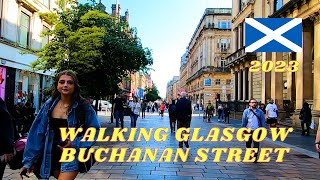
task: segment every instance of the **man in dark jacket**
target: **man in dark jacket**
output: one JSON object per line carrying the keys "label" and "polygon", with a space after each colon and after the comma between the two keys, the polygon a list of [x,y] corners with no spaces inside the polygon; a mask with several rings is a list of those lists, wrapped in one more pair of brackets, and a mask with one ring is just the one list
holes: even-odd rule
{"label": "man in dark jacket", "polygon": [[171,133],[174,132],[175,132],[176,126],[176,109],[175,100],[172,100],[171,104],[169,106],[168,110],[169,114],[170,124]]}
{"label": "man in dark jacket", "polygon": [[14,129],[12,121],[9,113],[5,104],[5,103],[1,97],[0,99],[0,147],[0,179],[2,179],[6,165],[13,157],[13,152],[14,152],[13,148],[14,140]]}
{"label": "man in dark jacket", "polygon": [[[177,101],[176,106],[176,111],[178,124],[178,128],[190,128],[191,118],[192,113],[192,109],[191,100],[190,102],[187,98],[186,100],[186,92],[182,91],[184,92],[180,92],[180,94],[181,98]],[[189,148],[188,140],[186,141],[184,141],[186,148]],[[183,148],[183,141],[179,142],[179,148]]]}
{"label": "man in dark jacket", "polygon": [[[300,116],[302,132],[301,135],[304,136],[306,131],[306,136],[310,136],[310,127],[312,119],[312,115],[311,110],[308,103],[306,102],[304,102],[303,107],[300,112]],[[305,131],[304,124],[306,124],[306,129]]]}

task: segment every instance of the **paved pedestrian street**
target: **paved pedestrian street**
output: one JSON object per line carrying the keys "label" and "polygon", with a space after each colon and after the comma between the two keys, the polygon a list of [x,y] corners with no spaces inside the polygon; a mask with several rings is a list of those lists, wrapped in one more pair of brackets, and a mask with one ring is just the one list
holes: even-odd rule
{"label": "paved pedestrian street", "polygon": [[[319,179],[320,175],[320,160],[316,158],[318,154],[313,151],[307,150],[293,145],[280,142],[274,142],[267,138],[261,143],[260,147],[267,148],[281,148],[291,147],[290,153],[285,153],[283,163],[276,163],[277,154],[271,152],[271,161],[267,163],[263,163],[225,162],[228,156],[226,153],[222,153],[220,162],[212,162],[215,157],[215,153],[211,153],[211,148],[241,148],[245,150],[245,142],[238,142],[235,138],[230,142],[190,142],[190,152],[186,162],[182,162],[178,157],[178,162],[173,162],[178,143],[175,139],[174,133],[170,133],[165,142],[156,142],[153,138],[148,142],[143,140],[140,142],[109,142],[96,144],[101,148],[129,148],[124,159],[128,159],[133,148],[142,148],[142,153],[140,158],[142,161],[145,147],[153,150],[159,148],[156,161],[152,162],[147,158],[147,162],[140,162],[136,163],[132,162],[110,162],[96,163],[87,174],[78,174],[77,179],[81,180],[90,179],[153,179],[157,180],[166,179],[196,180],[233,179]],[[151,115],[147,113],[145,119],[138,118],[137,128],[154,128],[153,135],[156,128],[169,128],[169,119],[167,114],[162,118],[155,113]],[[199,135],[207,136],[211,128],[223,128],[237,126],[233,124],[226,124],[219,122],[214,118],[213,123],[209,123],[203,122],[202,117],[194,114],[190,128],[201,128]],[[195,162],[198,148],[210,148],[208,155],[208,159],[204,162]],[[166,148],[172,148],[174,152],[170,162],[158,162],[161,154]],[[103,127],[107,127],[107,134],[111,136],[113,124],[110,123],[110,117],[100,115],[101,123]],[[13,171],[7,168],[3,179],[18,179],[18,171]],[[130,118],[125,116],[125,127],[130,127]],[[302,141],[298,138],[305,138],[297,136],[297,142]],[[245,156],[243,152],[241,159]],[[128,139],[128,134],[124,137]],[[34,179],[33,175],[30,179]]]}

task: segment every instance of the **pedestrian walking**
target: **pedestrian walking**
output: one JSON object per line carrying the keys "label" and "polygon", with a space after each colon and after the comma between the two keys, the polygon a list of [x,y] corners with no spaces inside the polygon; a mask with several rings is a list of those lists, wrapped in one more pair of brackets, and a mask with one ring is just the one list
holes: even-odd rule
{"label": "pedestrian walking", "polygon": [[[192,111],[192,106],[191,101],[186,98],[186,92],[181,90],[180,95],[181,98],[177,101],[176,106],[177,120],[178,124],[178,128],[190,128],[191,119]],[[189,144],[187,139],[186,141],[183,141],[179,142],[179,148],[183,148],[183,143],[185,144],[186,148],[189,148]],[[184,133],[186,133],[185,131]]]}
{"label": "pedestrian walking", "polygon": [[[219,104],[218,107],[218,122],[222,121],[223,108],[221,104]],[[220,119],[221,119],[221,120],[220,121]]]}
{"label": "pedestrian walking", "polygon": [[266,107],[266,113],[267,119],[267,123],[270,128],[276,128],[277,124],[278,113],[278,109],[276,103],[275,105],[273,99],[269,99],[269,102],[267,106]]}
{"label": "pedestrian walking", "polygon": [[23,130],[22,132],[24,135],[28,133],[34,120],[35,116],[34,117],[35,110],[32,106],[30,102],[27,102],[24,107],[23,110]]}
{"label": "pedestrian walking", "polygon": [[224,122],[229,124],[230,119],[229,115],[230,117],[230,109],[226,103],[226,106],[224,108]]}
{"label": "pedestrian walking", "polygon": [[176,110],[175,100],[172,100],[171,104],[170,104],[168,109],[169,113],[170,125],[171,133],[174,132],[175,132],[176,126],[177,117]]}
{"label": "pedestrian walking", "polygon": [[[63,148],[68,148],[75,147],[79,154],[79,148],[89,148],[93,146],[94,142],[90,141],[80,142],[84,135],[84,133],[82,133],[76,137],[72,143],[69,139],[62,141],[60,132],[60,128],[66,127],[67,128],[72,127],[77,128],[81,127],[85,129],[92,127],[96,129],[96,133],[95,140],[99,133],[100,125],[96,113],[90,104],[81,97],[80,92],[80,87],[76,75],[70,71],[61,71],[56,77],[54,84],[54,88],[52,96],[42,107],[37,116],[29,132],[28,138],[23,157],[23,166],[20,170],[21,179],[24,176],[28,176],[32,170],[39,179],[49,179],[50,176],[60,179],[66,179],[71,180],[75,179],[79,172],[84,172],[81,167],[84,167],[84,163],[78,161],[77,157],[71,162],[59,162],[62,154]],[[90,168],[86,162],[86,169]]]}
{"label": "pedestrian walking", "polygon": [[[258,155],[259,149],[259,142],[253,141],[252,135],[255,130],[261,127],[267,128],[264,115],[261,109],[257,108],[257,103],[256,99],[253,98],[249,100],[249,108],[245,109],[243,113],[242,120],[242,127],[245,128],[249,128],[252,130],[251,131],[247,133],[251,135],[249,139],[246,143],[246,148],[252,148],[252,142],[253,144],[253,148],[258,148],[258,152],[255,155],[255,162],[257,162]],[[257,135],[260,137],[261,134]]]}
{"label": "pedestrian walking", "polygon": [[206,114],[208,122],[210,122],[210,120],[213,115],[214,108],[213,105],[212,105],[210,100],[209,99],[206,109]]}
{"label": "pedestrian walking", "polygon": [[[304,102],[303,107],[300,112],[299,118],[301,121],[301,126],[302,130],[301,135],[304,136],[306,131],[306,136],[310,136],[310,128],[312,117],[311,109],[310,108],[308,103],[306,102]],[[306,125],[306,129],[305,131],[304,125]]]}
{"label": "pedestrian walking", "polygon": [[145,100],[142,100],[141,106],[142,118],[143,120],[145,118],[145,114],[147,106],[147,104]]}
{"label": "pedestrian walking", "polygon": [[113,114],[115,118],[116,122],[116,127],[119,127],[119,123],[121,123],[121,127],[123,130],[124,126],[124,106],[126,103],[126,101],[124,97],[124,93],[123,92],[121,93],[114,99],[113,110]]}
{"label": "pedestrian walking", "polygon": [[164,102],[162,102],[159,109],[160,110],[160,114],[163,119],[165,109],[165,105]]}
{"label": "pedestrian walking", "polygon": [[137,98],[135,95],[133,98],[133,102],[132,100],[129,104],[129,106],[131,110],[130,119],[131,117],[131,127],[134,128],[136,127],[137,118],[138,118],[140,110],[140,103],[139,103]]}
{"label": "pedestrian walking", "polygon": [[8,162],[11,161],[14,155],[14,147],[15,135],[14,124],[3,99],[0,96],[0,118],[1,116],[0,125],[0,174],[0,179],[4,178],[3,177],[4,171]]}

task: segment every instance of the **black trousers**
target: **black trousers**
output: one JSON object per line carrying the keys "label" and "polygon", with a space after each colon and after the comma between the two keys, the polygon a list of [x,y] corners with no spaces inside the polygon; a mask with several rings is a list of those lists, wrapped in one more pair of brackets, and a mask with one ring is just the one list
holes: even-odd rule
{"label": "black trousers", "polygon": [[177,122],[176,117],[175,115],[169,115],[170,122],[170,126],[171,132],[175,131],[176,127],[176,120]]}
{"label": "black trousers", "polygon": [[2,179],[4,174],[4,169],[5,171],[6,165],[8,163],[1,162],[0,163],[0,179]]}
{"label": "black trousers", "polygon": [[[185,121],[187,120],[182,120],[178,119],[178,129],[181,128],[190,128],[191,121],[189,120]],[[183,141],[179,142],[179,148],[183,148],[183,143],[185,144],[186,148],[189,148],[188,139],[185,141]],[[187,133],[188,134],[187,132],[183,132],[183,133]],[[181,133],[181,137],[182,139],[182,135]]]}
{"label": "black trousers", "polygon": [[[255,142],[252,137],[252,135],[254,131],[252,131],[248,134],[252,134],[251,135],[249,139],[246,143],[246,148],[254,148],[258,148],[258,152],[256,154],[255,152],[255,156],[257,159],[259,151],[259,147],[260,143],[259,142]],[[261,133],[259,133],[258,136],[260,138]],[[252,146],[253,143],[253,147]]]}
{"label": "black trousers", "polygon": [[229,125],[230,117],[229,119],[229,114],[225,114],[224,118],[225,116],[225,123],[226,121]]}
{"label": "black trousers", "polygon": [[[308,136],[310,135],[310,128],[311,122],[309,122],[301,121],[302,135],[306,135],[305,134],[306,131]],[[304,124],[306,124],[306,129],[305,131]]]}

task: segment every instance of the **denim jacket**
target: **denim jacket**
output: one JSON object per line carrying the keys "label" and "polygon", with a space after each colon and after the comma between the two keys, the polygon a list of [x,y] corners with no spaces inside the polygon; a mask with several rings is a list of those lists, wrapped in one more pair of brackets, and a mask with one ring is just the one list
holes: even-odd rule
{"label": "denim jacket", "polygon": [[[256,112],[256,115],[260,117],[261,121],[262,124],[259,123],[260,128],[261,127],[263,127],[267,128],[267,127],[263,111],[261,109],[257,108],[255,114]],[[247,127],[248,121],[248,114],[250,113],[250,109],[248,108],[244,110],[242,118],[242,127],[245,127],[243,128]],[[259,121],[259,118],[258,119]]]}
{"label": "denim jacket", "polygon": [[[25,147],[23,158],[23,163],[25,168],[30,168],[42,157],[42,161],[40,170],[40,174],[42,178],[47,179],[50,177],[51,167],[51,152],[53,141],[53,130],[50,130],[48,121],[52,111],[59,101],[61,97],[59,97],[54,100],[51,107],[49,107],[51,103],[51,98],[44,104],[35,119],[29,132],[26,148]],[[71,144],[72,148],[78,149],[75,155],[75,160],[71,162],[61,162],[61,172],[70,172],[78,170],[78,156],[79,148],[89,148],[93,146],[94,142],[80,142],[83,136],[84,135],[74,138]],[[86,113],[86,127],[94,127],[97,129],[95,139],[97,139],[100,127],[100,123],[93,108],[89,105],[85,107]],[[78,105],[78,101],[73,101],[71,110],[69,114],[67,119],[68,123],[68,127],[77,127],[77,122],[75,114],[75,109]]]}

